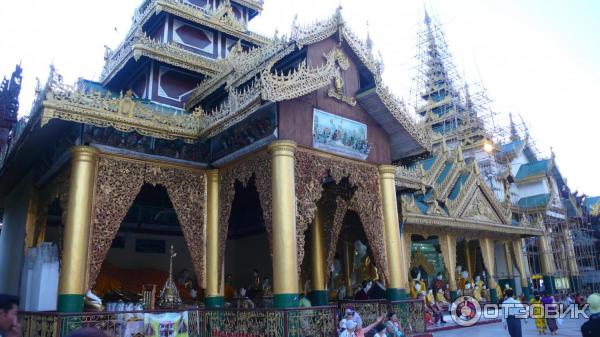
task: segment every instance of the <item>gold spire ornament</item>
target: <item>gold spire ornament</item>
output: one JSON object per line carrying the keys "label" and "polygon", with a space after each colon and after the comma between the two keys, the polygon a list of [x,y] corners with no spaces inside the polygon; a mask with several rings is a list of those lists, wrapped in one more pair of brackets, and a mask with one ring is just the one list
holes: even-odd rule
{"label": "gold spire ornament", "polygon": [[177,254],[175,253],[173,245],[171,245],[170,250],[170,258],[169,275],[167,280],[160,294],[160,298],[159,305],[162,308],[175,308],[181,305],[182,301],[180,297],[176,286],[173,280],[173,259]]}

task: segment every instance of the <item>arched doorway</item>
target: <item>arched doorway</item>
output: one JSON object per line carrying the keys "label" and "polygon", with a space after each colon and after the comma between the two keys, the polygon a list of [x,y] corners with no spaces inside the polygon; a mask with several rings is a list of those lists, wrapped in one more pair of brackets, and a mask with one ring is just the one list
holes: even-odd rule
{"label": "arched doorway", "polygon": [[93,290],[95,294],[103,298],[105,303],[112,303],[120,301],[133,304],[141,300],[140,295],[144,286],[153,285],[159,290],[163,287],[168,277],[170,258],[170,247],[172,246],[177,255],[173,260],[173,276],[181,297],[184,303],[195,303],[201,296],[198,292],[200,288],[194,271],[194,266],[175,210],[165,187],[161,185],[153,185],[146,183],[142,187],[121,223],[103,262]]}
{"label": "arched doorway", "polygon": [[265,226],[262,209],[257,189],[255,176],[252,176],[245,186],[239,181],[234,182],[235,195],[233,199],[230,215],[225,253],[225,281],[224,292],[225,298],[232,306],[245,305],[237,300],[240,295],[240,291],[243,287],[247,296],[255,306],[266,307],[271,306],[272,298],[272,264],[269,247],[269,241]]}

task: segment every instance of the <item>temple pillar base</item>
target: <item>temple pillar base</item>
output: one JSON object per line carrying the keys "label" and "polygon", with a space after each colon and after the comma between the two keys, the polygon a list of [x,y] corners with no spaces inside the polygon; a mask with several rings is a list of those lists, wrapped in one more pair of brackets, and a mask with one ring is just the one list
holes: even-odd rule
{"label": "temple pillar base", "polygon": [[396,301],[405,300],[409,298],[409,296],[406,290],[407,289],[399,288],[387,288],[386,291],[386,299],[389,301]]}
{"label": "temple pillar base", "polygon": [[544,274],[543,279],[544,283],[545,291],[550,294],[554,294],[556,291],[555,285],[554,278],[553,276],[545,275]]}
{"label": "temple pillar base", "polygon": [[523,286],[522,288],[522,292],[524,297],[527,302],[529,301],[531,297],[530,292],[529,286]]}
{"label": "temple pillar base", "polygon": [[309,297],[310,301],[313,306],[324,306],[328,305],[328,294],[327,290],[315,290],[310,292]]}
{"label": "temple pillar base", "polygon": [[84,294],[60,294],[58,297],[58,301],[57,308],[58,312],[65,313],[74,313],[83,312],[84,306]]}
{"label": "temple pillar base", "polygon": [[216,296],[214,297],[206,297],[204,301],[205,304],[207,308],[211,309],[216,308],[223,308],[224,306],[224,297],[220,296]]}
{"label": "temple pillar base", "polygon": [[497,290],[495,289],[490,289],[490,302],[493,303],[498,303],[498,297]]}
{"label": "temple pillar base", "polygon": [[298,307],[298,294],[274,294],[274,307],[277,308],[283,308]]}

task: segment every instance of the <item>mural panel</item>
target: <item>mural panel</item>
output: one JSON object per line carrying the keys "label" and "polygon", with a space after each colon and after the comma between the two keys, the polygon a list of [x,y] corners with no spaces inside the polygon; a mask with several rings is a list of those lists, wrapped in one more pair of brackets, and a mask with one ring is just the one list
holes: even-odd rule
{"label": "mural panel", "polygon": [[353,120],[328,113],[318,109],[313,109],[313,147],[326,151],[349,157],[357,158],[363,160],[367,158],[370,151],[371,147],[367,141],[367,125]]}

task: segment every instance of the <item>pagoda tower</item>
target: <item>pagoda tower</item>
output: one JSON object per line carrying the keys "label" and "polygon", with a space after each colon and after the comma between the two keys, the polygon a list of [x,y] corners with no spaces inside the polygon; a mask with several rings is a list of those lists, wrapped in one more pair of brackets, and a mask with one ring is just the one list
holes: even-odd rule
{"label": "pagoda tower", "polygon": [[497,199],[508,203],[507,195],[508,185],[506,178],[510,173],[508,167],[497,161],[496,156],[498,149],[484,123],[484,117],[492,113],[488,106],[489,101],[483,92],[473,93],[468,85],[459,75],[448,47],[441,25],[425,11],[425,15],[423,29],[419,32],[417,46],[418,52],[417,56],[419,63],[417,67],[416,86],[417,91],[416,106],[416,113],[422,117],[422,122],[430,128],[433,148],[461,149],[465,159],[474,159],[477,163],[481,177],[494,192]]}
{"label": "pagoda tower", "polygon": [[432,141],[434,148],[445,142],[450,149],[459,146],[472,146],[478,144],[486,138],[483,122],[478,118],[477,105],[473,102],[473,98],[469,91],[469,87],[465,83],[462,91],[458,88],[463,82],[457,72],[450,53],[440,24],[434,21],[425,11],[424,28],[418,35],[418,58],[419,64],[416,79],[418,96],[416,104],[416,112],[423,118],[423,122],[427,124],[432,130]]}
{"label": "pagoda tower", "polygon": [[99,83],[88,83],[90,90],[130,94],[134,100],[141,100],[174,109],[176,113],[183,110],[185,103],[195,88],[205,79],[217,75],[221,70],[220,65],[234,47],[245,50],[264,45],[270,39],[248,31],[248,22],[262,12],[263,0],[147,0],[135,11],[132,25],[124,41],[114,50],[107,47],[104,57],[105,63]]}

